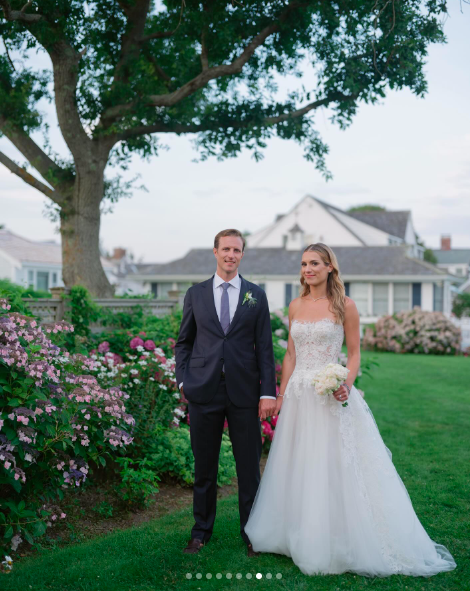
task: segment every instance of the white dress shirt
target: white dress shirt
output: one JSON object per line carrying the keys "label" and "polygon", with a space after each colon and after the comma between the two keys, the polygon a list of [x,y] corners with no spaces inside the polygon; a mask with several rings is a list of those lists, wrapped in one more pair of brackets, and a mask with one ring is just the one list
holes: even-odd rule
{"label": "white dress shirt", "polygon": [[[240,294],[241,284],[241,279],[238,273],[235,277],[228,282],[230,286],[227,290],[229,301],[229,306],[230,322],[232,322],[234,316],[237,308]],[[213,287],[214,301],[217,315],[220,323],[221,309],[221,302],[223,291],[222,284],[226,282],[215,272],[213,283]],[[260,399],[267,398],[276,399],[276,396],[261,396]],[[181,389],[183,382],[178,386]]]}

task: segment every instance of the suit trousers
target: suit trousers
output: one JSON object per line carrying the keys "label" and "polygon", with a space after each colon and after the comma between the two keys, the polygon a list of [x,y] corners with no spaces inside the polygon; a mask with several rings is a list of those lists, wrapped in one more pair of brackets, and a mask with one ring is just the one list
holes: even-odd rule
{"label": "suit trousers", "polygon": [[190,536],[207,542],[212,534],[216,514],[218,465],[224,422],[227,417],[238,479],[240,526],[240,533],[245,542],[250,543],[244,531],[256,494],[260,480],[260,462],[262,445],[260,420],[258,416],[258,408],[243,408],[235,406],[228,397],[224,378],[222,377],[216,394],[210,402],[202,404],[189,402],[190,432],[192,449],[195,460],[195,481],[193,491],[193,511],[195,522]]}

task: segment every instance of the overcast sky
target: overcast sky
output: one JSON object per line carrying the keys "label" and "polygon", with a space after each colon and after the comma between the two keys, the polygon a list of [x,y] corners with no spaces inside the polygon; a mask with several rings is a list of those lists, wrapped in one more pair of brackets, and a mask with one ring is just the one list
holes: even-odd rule
{"label": "overcast sky", "polygon": [[[449,43],[430,47],[427,69],[429,92],[423,100],[406,91],[390,93],[381,105],[361,106],[353,124],[344,132],[329,122],[327,110],[316,114],[317,128],[330,148],[327,163],[335,178],[327,183],[302,154],[302,148],[295,143],[276,139],[269,142],[263,162],[257,163],[245,152],[236,160],[193,163],[196,154],[189,138],[166,137],[165,142],[170,149],[148,163],[133,157],[127,178],[140,174],[139,182],[147,187],[148,193],[136,190],[132,199],[124,199],[114,207],[114,212],[102,217],[101,242],[108,251],[118,246],[127,248],[145,262],[166,262],[182,256],[192,247],[211,247],[214,234],[223,228],[236,227],[243,231],[254,231],[271,222],[277,214],[289,211],[307,192],[341,208],[367,203],[380,204],[391,210],[411,209],[416,230],[430,248],[439,248],[441,233],[451,234],[453,247],[470,247],[470,6],[452,0],[450,4],[450,15],[444,27]],[[55,225],[43,215],[46,199],[0,165],[0,222],[13,232],[34,240],[59,240]],[[20,163],[25,160],[5,138],[0,138],[0,149]],[[54,149],[65,156],[67,152],[59,134],[53,130],[51,137]],[[53,112],[49,108],[51,125],[55,123]]]}

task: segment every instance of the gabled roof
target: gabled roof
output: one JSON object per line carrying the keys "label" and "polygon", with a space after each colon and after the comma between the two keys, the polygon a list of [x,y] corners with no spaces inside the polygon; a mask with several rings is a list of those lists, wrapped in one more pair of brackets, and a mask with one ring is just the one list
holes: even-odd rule
{"label": "gabled roof", "polygon": [[405,239],[408,222],[411,212],[409,211],[363,211],[359,212],[344,212],[349,216],[390,234],[391,235],[403,239]]}
{"label": "gabled roof", "polygon": [[[346,247],[332,247],[338,259],[342,274],[352,276],[408,275],[412,281],[413,276],[447,276],[446,272],[427,262],[409,257],[407,246],[376,246]],[[240,266],[241,275],[275,276],[296,275],[300,268],[300,262],[303,250],[289,251],[282,248],[251,248],[246,251]],[[185,257],[166,264],[140,265],[135,275],[156,277],[161,276],[201,276],[201,280],[214,274],[217,265],[211,249],[194,249],[189,251]]]}
{"label": "gabled roof", "polygon": [[470,264],[470,249],[452,249],[450,250],[434,250],[432,251],[438,260],[438,264]]}
{"label": "gabled roof", "polygon": [[289,231],[289,232],[294,233],[299,232],[304,233],[304,230],[296,223]]}

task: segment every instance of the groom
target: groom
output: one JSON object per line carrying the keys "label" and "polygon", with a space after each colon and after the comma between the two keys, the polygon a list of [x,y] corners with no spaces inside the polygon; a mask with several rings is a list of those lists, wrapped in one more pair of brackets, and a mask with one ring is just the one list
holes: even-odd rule
{"label": "groom", "polygon": [[214,240],[214,255],[217,262],[216,274],[206,281],[191,287],[185,296],[183,316],[176,348],[176,377],[181,391],[189,402],[191,444],[195,460],[195,478],[193,498],[193,512],[195,521],[185,553],[197,553],[211,537],[216,513],[218,462],[224,423],[227,418],[236,465],[238,480],[241,535],[247,545],[249,556],[256,555],[244,530],[260,481],[261,434],[260,421],[276,412],[275,371],[269,310],[265,292],[239,275],[238,268],[244,255],[245,241],[239,230],[230,229],[219,232]]}

